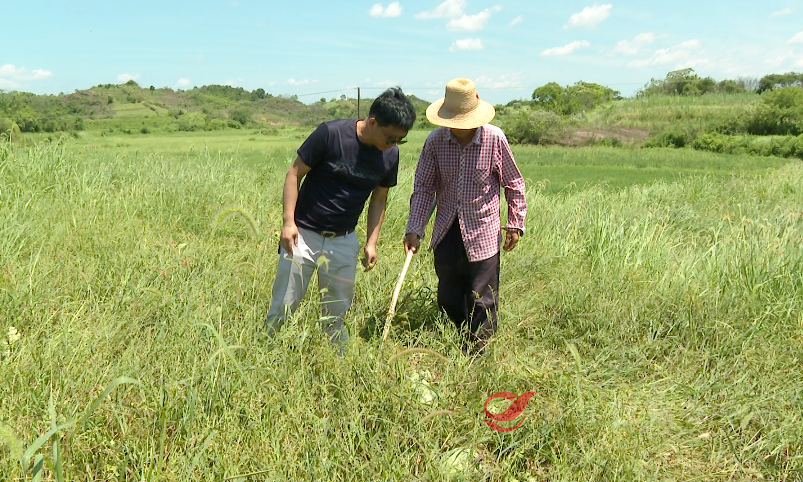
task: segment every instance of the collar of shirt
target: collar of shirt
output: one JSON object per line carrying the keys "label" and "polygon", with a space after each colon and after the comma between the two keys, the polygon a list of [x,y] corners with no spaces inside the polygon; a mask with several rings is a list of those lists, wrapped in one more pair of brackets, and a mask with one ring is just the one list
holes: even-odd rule
{"label": "collar of shirt", "polygon": [[[473,144],[481,144],[482,135],[483,127],[481,126],[477,128],[477,129],[472,139],[466,146]],[[445,135],[446,140],[460,145],[459,140],[455,137],[450,128],[445,128],[445,132],[444,137]]]}

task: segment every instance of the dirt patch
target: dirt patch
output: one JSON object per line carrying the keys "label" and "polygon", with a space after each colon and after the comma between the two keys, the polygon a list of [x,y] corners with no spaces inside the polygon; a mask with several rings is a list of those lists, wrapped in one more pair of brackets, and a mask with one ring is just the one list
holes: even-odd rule
{"label": "dirt patch", "polygon": [[641,129],[618,126],[607,126],[603,128],[594,128],[582,127],[569,129],[564,136],[557,144],[570,147],[585,146],[599,143],[607,140],[613,143],[630,144],[634,144],[638,145],[648,138],[649,132],[645,130]]}

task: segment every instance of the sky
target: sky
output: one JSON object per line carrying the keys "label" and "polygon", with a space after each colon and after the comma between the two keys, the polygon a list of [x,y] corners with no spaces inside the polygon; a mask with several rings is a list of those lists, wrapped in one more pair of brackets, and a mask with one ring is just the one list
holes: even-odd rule
{"label": "sky", "polygon": [[770,73],[803,72],[803,0],[744,0],[604,1],[473,0],[265,1],[239,0],[85,1],[0,0],[0,90],[50,94],[67,93],[105,83],[122,83],[132,79],[140,85],[186,90],[202,85],[223,84],[253,90],[259,87],[274,95],[297,95],[304,103],[344,96],[373,97],[391,85],[431,102],[443,96],[446,81],[460,76],[474,80],[480,97],[496,105],[530,97],[534,89],[551,81],[567,86],[580,81],[600,83],[631,97],[651,79],[663,79],[669,71],[691,67],[701,76],[717,79],[758,78]]}

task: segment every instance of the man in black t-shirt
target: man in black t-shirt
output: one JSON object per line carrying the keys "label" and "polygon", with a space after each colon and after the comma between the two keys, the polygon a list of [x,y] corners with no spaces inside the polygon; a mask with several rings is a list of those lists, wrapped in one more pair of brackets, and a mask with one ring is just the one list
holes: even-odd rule
{"label": "man in black t-shirt", "polygon": [[279,259],[266,326],[271,335],[278,331],[286,317],[295,310],[305,294],[313,272],[318,268],[318,283],[321,294],[322,327],[342,353],[348,338],[348,331],[343,322],[343,317],[351,304],[354,291],[355,268],[360,246],[354,230],[366,202],[370,198],[367,217],[367,238],[363,249],[365,270],[371,270],[376,262],[376,245],[384,215],[389,188],[396,185],[399,159],[398,146],[414,123],[416,112],[399,87],[386,90],[372,103],[367,119],[340,119],[323,123],[309,136],[298,150],[298,155],[286,175],[283,192],[283,223],[280,240]]}

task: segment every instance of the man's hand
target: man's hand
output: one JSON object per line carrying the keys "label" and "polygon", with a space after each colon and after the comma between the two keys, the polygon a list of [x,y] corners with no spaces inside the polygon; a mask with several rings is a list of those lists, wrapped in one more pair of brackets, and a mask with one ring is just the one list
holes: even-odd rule
{"label": "man's hand", "polygon": [[518,229],[513,228],[511,229],[505,229],[506,233],[505,240],[503,247],[504,251],[510,251],[514,248],[518,241],[520,237]]}
{"label": "man's hand", "polygon": [[366,271],[373,269],[377,262],[376,245],[366,244],[363,249],[364,256],[362,260],[362,263]]}
{"label": "man's hand", "polygon": [[295,223],[285,223],[283,226],[281,231],[280,244],[287,252],[292,255],[293,251],[293,246],[298,246],[298,229]]}
{"label": "man's hand", "polygon": [[412,251],[413,253],[417,253],[420,245],[420,238],[417,234],[413,233],[407,233],[404,240],[405,255],[408,251]]}

